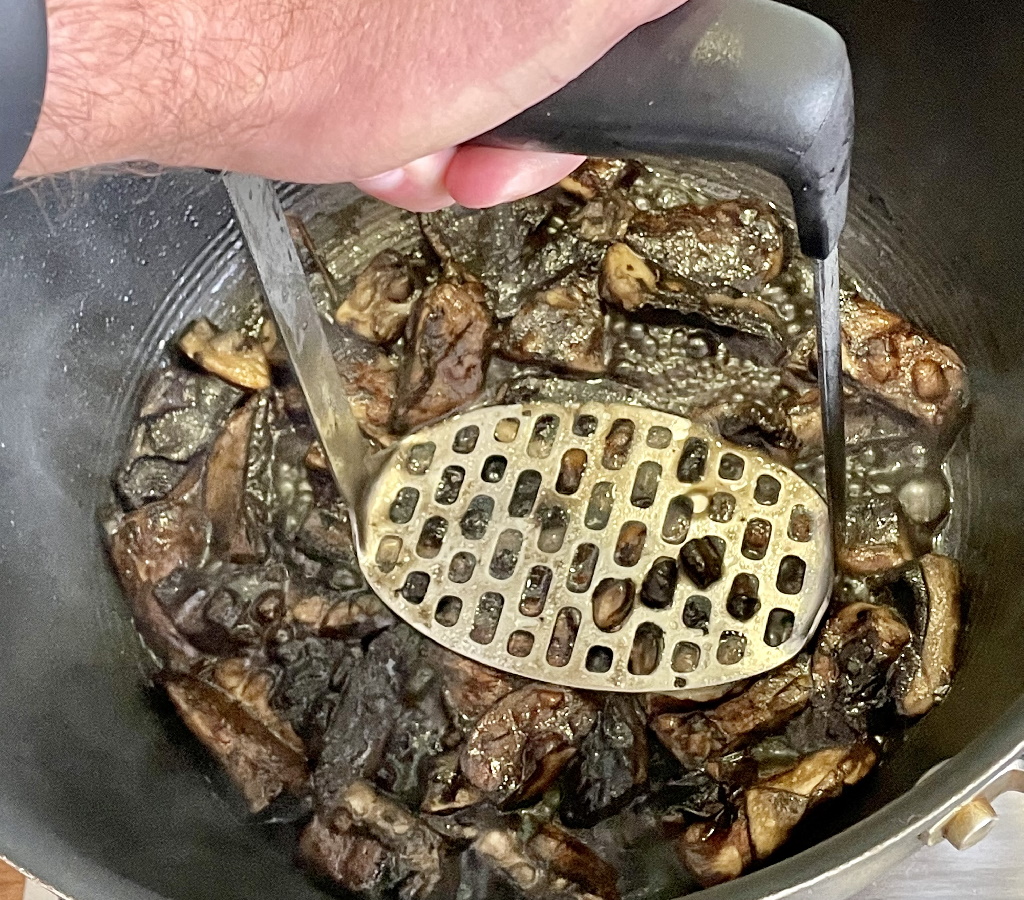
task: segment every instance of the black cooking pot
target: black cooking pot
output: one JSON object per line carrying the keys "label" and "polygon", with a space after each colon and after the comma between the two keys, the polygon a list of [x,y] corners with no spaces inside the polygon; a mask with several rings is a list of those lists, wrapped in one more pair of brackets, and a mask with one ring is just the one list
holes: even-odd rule
{"label": "black cooking pot", "polygon": [[[102,550],[97,514],[124,441],[139,379],[163,340],[239,275],[242,256],[218,180],[200,173],[170,173],[154,179],[82,177],[19,191],[1,199],[0,327],[0,853],[76,900],[161,897],[219,900],[321,896],[291,864],[288,825],[252,826],[166,707],[146,686],[140,649]],[[965,438],[968,462],[955,473],[955,518],[948,540],[961,547],[970,593],[959,675],[949,699],[916,726],[864,787],[800,834],[789,858],[708,893],[708,898],[846,897],[925,841],[951,812],[984,789],[1021,754],[1024,743],[1024,527],[1024,447],[1018,432],[1024,420],[1024,319],[1017,310],[1024,274],[1021,155],[1024,144],[1024,56],[1017,5],[991,0],[974,4],[909,0],[821,0],[811,10],[836,25],[848,40],[857,88],[858,126],[850,223],[843,245],[844,261],[874,295],[957,348],[969,368],[974,395],[973,420]],[[304,213],[346,202],[346,188],[297,196]]]}

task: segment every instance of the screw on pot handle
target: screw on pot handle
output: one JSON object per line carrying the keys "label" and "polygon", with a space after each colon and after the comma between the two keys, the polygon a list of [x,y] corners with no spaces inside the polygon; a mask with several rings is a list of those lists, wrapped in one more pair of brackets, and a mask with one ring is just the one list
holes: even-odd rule
{"label": "screw on pot handle", "polygon": [[845,220],[853,125],[853,94],[849,62],[843,40],[830,26],[810,15],[770,0],[689,0],[680,9],[633,32],[582,75],[550,97],[475,142],[491,146],[543,149],[603,156],[646,154],[674,157],[689,156],[752,163],[784,179],[792,195],[802,249],[808,255],[823,260],[836,245]]}

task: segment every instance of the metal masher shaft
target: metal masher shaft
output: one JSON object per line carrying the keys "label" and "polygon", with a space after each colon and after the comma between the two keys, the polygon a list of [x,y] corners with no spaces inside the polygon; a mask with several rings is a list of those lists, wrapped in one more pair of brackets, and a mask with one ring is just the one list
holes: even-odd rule
{"label": "metal masher shaft", "polygon": [[834,248],[826,259],[814,261],[814,282],[818,379],[823,430],[823,441],[827,499],[829,508],[834,553],[837,559],[845,539],[846,471],[844,404],[842,381],[842,345],[840,311],[838,248]]}

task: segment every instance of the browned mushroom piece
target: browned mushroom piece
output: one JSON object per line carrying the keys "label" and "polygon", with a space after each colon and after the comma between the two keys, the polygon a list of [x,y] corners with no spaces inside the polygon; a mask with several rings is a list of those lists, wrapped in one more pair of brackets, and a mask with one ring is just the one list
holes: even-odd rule
{"label": "browned mushroom piece", "polygon": [[[472,844],[472,859],[469,864],[476,870],[489,870],[499,875],[501,879],[497,885],[483,884],[469,895],[475,900],[482,900],[493,895],[496,889],[504,894],[510,884],[518,895],[534,900],[616,900],[616,895],[601,895],[594,893],[586,886],[556,873],[552,864],[547,860],[530,852],[517,835],[503,828],[488,828]],[[539,842],[536,849],[553,853],[558,851],[549,841]],[[563,853],[563,860],[568,864],[568,854]]]}
{"label": "browned mushroom piece", "polygon": [[578,755],[571,761],[565,782],[574,786],[563,797],[559,810],[562,821],[571,827],[589,827],[621,810],[644,788],[648,778],[648,750],[645,717],[633,696],[611,694],[605,700],[593,729],[584,737]]}
{"label": "browned mushroom piece", "polygon": [[403,806],[387,798],[364,781],[356,781],[346,787],[338,796],[335,814],[358,831],[367,834],[382,845],[388,852],[389,862],[402,900],[415,900],[428,896],[440,881],[443,851],[443,840],[415,815]]}
{"label": "browned mushroom piece", "polygon": [[619,900],[620,894],[617,886],[618,872],[585,843],[563,829],[545,823],[526,845],[527,852],[546,863],[552,874],[582,888],[586,893],[605,900]]}
{"label": "browned mushroom piece", "polygon": [[441,701],[439,680],[430,661],[427,640],[406,625],[399,624],[373,637],[364,653],[339,667],[343,678],[331,699],[314,783],[320,809],[335,809],[338,795],[354,780],[364,779],[410,807],[418,807],[425,793],[427,778],[435,757],[441,754],[451,727]]}
{"label": "browned mushroom piece", "polygon": [[400,335],[406,324],[418,286],[418,279],[409,259],[390,248],[377,254],[356,278],[354,285],[335,312],[335,321],[375,344],[388,345]]}
{"label": "browned mushroom piece", "polygon": [[395,435],[391,429],[391,421],[394,414],[394,403],[399,377],[398,365],[385,353],[375,348],[350,348],[350,352],[336,360],[350,407],[357,422],[364,433],[386,446],[394,440]]}
{"label": "browned mushroom piece", "polygon": [[800,445],[800,440],[784,411],[776,406],[770,406],[762,401],[744,400],[739,403],[728,401],[692,410],[689,417],[715,430],[726,440],[739,445],[764,450],[783,463],[791,463]]}
{"label": "browned mushroom piece", "polygon": [[757,292],[780,273],[784,255],[783,224],[772,206],[758,200],[737,199],[717,202],[703,206],[688,204],[664,210],[640,212],[633,218],[626,241],[640,256],[657,266],[666,277],[682,278],[711,289],[729,288],[745,293]]}
{"label": "browned mushroom piece", "polygon": [[299,792],[306,786],[308,774],[305,753],[302,743],[291,727],[272,712],[267,699],[270,684],[267,678],[238,672],[237,668],[221,671],[218,681],[233,685],[233,691],[189,676],[173,676],[166,681],[165,687],[183,721],[222,766],[242,793],[253,813],[263,810],[282,792]]}
{"label": "browned mushroom piece", "polygon": [[742,746],[755,737],[777,729],[801,711],[811,699],[811,679],[806,658],[801,658],[756,681],[742,693],[709,710],[689,713],[666,713],[656,716],[651,723],[653,730],[667,748],[688,768],[695,768]]}
{"label": "browned mushroom piece", "polygon": [[470,726],[499,701],[524,684],[523,680],[513,675],[497,670],[456,654],[437,645],[432,648],[433,657],[437,662],[442,677],[442,693],[446,706],[454,719],[465,726]]}
{"label": "browned mushroom piece", "polygon": [[855,575],[870,575],[894,568],[912,559],[914,555],[906,525],[899,503],[892,496],[868,498],[849,502],[847,506],[846,525],[846,542],[839,554],[839,564],[845,571]]}
{"label": "browned mushroom piece", "polygon": [[358,893],[370,892],[392,886],[388,870],[388,850],[378,841],[360,832],[337,816],[329,825],[323,815],[316,815],[304,829],[299,839],[298,858],[301,863],[315,873],[325,876],[350,891]]}
{"label": "browned mushroom piece", "polygon": [[466,272],[486,285],[489,303],[495,315],[504,318],[511,316],[526,299],[570,270],[580,269],[600,260],[600,246],[579,239],[576,229],[568,225],[566,219],[576,206],[554,200],[549,196],[533,196],[480,211],[455,206],[420,216],[423,233],[446,267]]}
{"label": "browned mushroom piece", "polygon": [[619,306],[627,312],[635,310],[651,303],[657,289],[658,277],[650,265],[625,243],[614,243],[606,251],[603,258],[598,284],[600,296],[609,303]]}
{"label": "browned mushroom piece", "polygon": [[421,812],[432,815],[444,815],[456,812],[474,805],[484,799],[484,794],[477,788],[467,782],[461,771],[459,763],[460,753],[456,750],[436,757],[428,775],[425,794],[420,806]]}
{"label": "browned mushroom piece", "polygon": [[233,562],[252,562],[262,558],[266,551],[266,535],[269,523],[268,511],[257,492],[248,490],[253,468],[266,467],[270,456],[268,422],[270,415],[269,401],[265,396],[255,395],[241,408],[233,412],[211,448],[204,477],[204,504],[211,526],[210,549],[213,554]]}
{"label": "browned mushroom piece", "polygon": [[[855,294],[841,301],[841,319],[844,373],[868,392],[930,426],[943,427],[956,423],[967,403],[968,393],[963,363],[952,349],[916,328],[904,319]],[[808,334],[790,354],[788,368],[805,375],[815,359],[814,334]]]}
{"label": "browned mushroom piece", "polygon": [[185,355],[204,370],[240,388],[248,390],[264,390],[271,385],[270,368],[264,348],[260,341],[237,330],[221,331],[207,318],[201,318],[193,322],[179,340],[179,347]]}
{"label": "browned mushroom piece", "polygon": [[541,291],[525,302],[509,323],[502,328],[499,347],[503,355],[520,362],[541,364],[555,369],[581,374],[597,374],[605,370],[605,319],[592,279],[571,278],[557,285]]}
{"label": "browned mushroom piece", "polygon": [[756,858],[763,861],[783,845],[796,825],[810,809],[824,801],[838,796],[845,787],[855,784],[867,775],[877,761],[877,752],[867,745],[859,744],[855,746],[823,749],[802,759],[792,768],[747,789],[745,793],[745,808],[752,848]]}
{"label": "browned mushroom piece", "polygon": [[870,733],[870,721],[874,712],[890,701],[891,668],[912,639],[910,629],[897,611],[888,605],[855,601],[842,606],[831,615],[821,633],[812,657],[811,669],[813,690],[810,706],[786,728],[787,738],[795,749],[802,753],[809,753],[825,747],[849,745],[862,740]]}
{"label": "browned mushroom piece", "polygon": [[486,793],[497,803],[504,806],[520,805],[540,795],[551,785],[578,750],[583,739],[596,722],[597,711],[592,703],[569,689],[537,684],[524,687],[504,697],[482,716],[468,735],[461,756],[461,768],[470,783]]}
{"label": "browned mushroom piece", "polygon": [[155,502],[125,515],[117,524],[110,539],[109,552],[121,586],[129,600],[136,627],[151,650],[166,664],[186,671],[199,657],[198,652],[178,630],[171,617],[158,602],[154,590],[155,586],[177,570],[198,565],[208,551],[210,524],[202,505],[198,466],[193,468],[165,500]]}
{"label": "browned mushroom piece", "polygon": [[410,323],[405,363],[399,376],[392,418],[392,427],[398,432],[403,432],[441,417],[474,400],[480,393],[490,358],[493,329],[492,316],[484,302],[484,287],[478,282],[445,280],[432,287],[415,305]]}
{"label": "browned mushroom piece", "polygon": [[711,887],[737,878],[750,866],[754,858],[746,815],[741,805],[732,821],[701,821],[691,824],[676,841],[676,850],[684,864],[698,882],[704,887]]}
{"label": "browned mushroom piece", "polygon": [[959,565],[954,559],[930,552],[904,570],[888,585],[895,602],[911,606],[908,615],[912,622],[914,636],[898,660],[893,690],[898,712],[909,717],[921,716],[934,706],[948,691],[954,673],[956,648],[960,627],[960,600],[961,582]]}
{"label": "browned mushroom piece", "polygon": [[624,191],[612,190],[591,200],[570,216],[568,224],[586,241],[598,244],[605,244],[623,239],[636,212],[636,208]]}
{"label": "browned mushroom piece", "polygon": [[587,159],[571,174],[559,182],[559,187],[583,201],[589,201],[615,188],[629,188],[645,170],[643,164],[633,160],[609,159],[595,159]]}

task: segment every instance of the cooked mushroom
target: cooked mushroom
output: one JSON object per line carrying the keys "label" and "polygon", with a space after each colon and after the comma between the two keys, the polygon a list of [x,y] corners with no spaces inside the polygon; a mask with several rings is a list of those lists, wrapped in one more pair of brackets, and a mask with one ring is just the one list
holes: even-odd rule
{"label": "cooked mushroom", "polygon": [[443,696],[447,707],[454,718],[466,726],[472,725],[499,701],[523,685],[523,680],[512,675],[486,666],[437,646],[432,650],[441,670]]}
{"label": "cooked mushroom", "polygon": [[339,361],[339,371],[353,415],[364,432],[385,446],[391,443],[395,436],[391,429],[391,421],[394,414],[394,404],[399,377],[397,364],[386,354],[377,350],[367,350],[360,353],[351,352]]}
{"label": "cooked mushroom", "polygon": [[210,551],[233,562],[251,562],[263,557],[268,522],[265,515],[254,515],[253,500],[246,491],[253,442],[269,438],[266,430],[268,403],[265,397],[257,395],[230,416],[210,452],[204,478],[204,505],[211,524]]}
{"label": "cooked mushroom", "polygon": [[559,182],[559,187],[584,201],[589,201],[613,188],[629,188],[643,172],[645,167],[640,163],[632,160],[602,159],[588,159],[571,174]]}
{"label": "cooked mushroom", "polygon": [[855,784],[867,775],[877,760],[877,752],[867,745],[859,744],[851,747],[823,749],[804,758],[791,769],[748,788],[745,794],[746,814],[751,842],[756,858],[763,860],[780,848],[801,818],[813,807],[840,794],[845,787]]}
{"label": "cooked mushroom", "polygon": [[856,601],[842,606],[830,617],[821,633],[811,664],[813,690],[810,707],[787,727],[787,736],[792,745],[801,752],[808,753],[825,747],[848,745],[864,739],[870,732],[869,724],[872,714],[889,701],[888,682],[891,668],[911,639],[910,630],[897,612],[889,606]]}
{"label": "cooked mushroom", "polygon": [[709,887],[737,878],[749,867],[753,860],[753,852],[745,811],[740,807],[732,821],[701,821],[690,825],[676,843],[676,849],[685,865],[702,886]]}
{"label": "cooked mushroom", "polygon": [[473,805],[484,799],[484,794],[477,788],[467,782],[460,769],[458,750],[437,756],[429,773],[425,795],[420,807],[421,811],[425,813],[439,815],[452,813]]}
{"label": "cooked mushroom", "polygon": [[649,302],[657,287],[658,277],[648,264],[625,243],[614,243],[607,249],[602,262],[599,283],[599,292],[601,297],[608,302],[619,306],[628,312],[640,308]]}
{"label": "cooked mushroom", "polygon": [[[593,893],[584,885],[555,873],[549,862],[530,853],[516,835],[504,829],[494,828],[486,831],[474,842],[472,849],[476,858],[471,865],[483,864],[496,870],[523,895],[534,900],[616,900],[618,894],[600,895]],[[537,843],[537,850],[550,852],[555,856],[560,848],[554,847],[551,839]],[[488,886],[485,893],[473,894],[473,900],[485,900],[494,894]],[[568,865],[569,859],[568,853],[563,852],[561,860]],[[595,873],[590,871],[588,881],[593,881]],[[571,862],[576,863],[579,858],[573,858]]]}
{"label": "cooked mushroom", "polygon": [[443,849],[441,838],[417,817],[402,806],[384,797],[365,782],[357,781],[348,786],[337,798],[339,812],[358,829],[368,833],[388,850],[391,865],[400,884],[399,891],[404,900],[415,900],[428,896],[440,881]]}
{"label": "cooked mushroom", "polygon": [[757,200],[736,199],[699,206],[689,204],[668,209],[639,213],[633,218],[626,241],[643,258],[655,264],[668,276],[685,279],[712,289],[727,287],[745,293],[757,292],[780,273],[783,261],[783,227],[778,215],[769,205]]}
{"label": "cooked mushroom", "polygon": [[528,852],[546,863],[554,875],[582,888],[587,893],[604,900],[620,900],[617,886],[618,874],[615,869],[584,843],[563,829],[546,823],[527,843],[526,848]]}
{"label": "cooked mushroom", "polygon": [[398,624],[372,639],[364,655],[345,668],[345,676],[332,703],[315,778],[316,792],[321,808],[335,809],[338,794],[355,779],[367,780],[413,807],[421,804],[432,759],[441,753],[450,726],[441,701],[439,681],[429,661],[426,640],[406,625]]}
{"label": "cooked mushroom", "polygon": [[[942,427],[955,423],[967,401],[967,386],[963,364],[955,352],[935,339],[916,329],[904,319],[859,296],[850,296],[841,301],[841,320],[844,373],[869,392],[928,425]],[[805,372],[815,356],[813,333],[804,338],[790,356],[788,366],[799,373]]]}
{"label": "cooked mushroom", "polygon": [[741,746],[757,736],[778,728],[802,710],[811,699],[811,679],[806,658],[802,658],[759,679],[738,696],[725,701],[710,710],[687,713],[667,713],[656,716],[651,723],[654,732],[671,752],[688,768],[696,768],[725,753]]}
{"label": "cooked mushroom", "polygon": [[914,717],[923,715],[949,690],[955,665],[955,655],[960,626],[960,572],[958,563],[951,558],[932,553],[924,556],[902,572],[889,586],[893,592],[904,586],[910,597],[893,599],[913,605],[910,614],[914,628],[914,640],[904,648],[897,665],[894,689],[897,709],[902,715]]}
{"label": "cooked mushroom", "polygon": [[318,815],[304,828],[299,841],[298,856],[301,862],[316,873],[326,876],[352,892],[365,892],[384,889],[392,886],[387,870],[388,852],[380,842],[358,831],[340,817],[336,817],[329,825],[323,816]]}
{"label": "cooked mushroom", "polygon": [[504,697],[482,716],[469,734],[461,755],[461,767],[469,782],[503,805],[521,804],[541,794],[560,773],[596,721],[596,710],[592,703],[569,689],[539,685],[529,685]]}
{"label": "cooked mushroom", "polygon": [[579,752],[570,764],[566,782],[574,786],[564,797],[559,808],[562,820],[571,827],[589,827],[620,810],[641,791],[648,778],[648,751],[645,721],[635,699],[628,695],[612,694],[605,700],[593,729],[583,738]]}
{"label": "cooked mushroom", "polygon": [[[278,719],[271,727],[267,720],[272,714],[266,701],[267,682],[253,679],[233,697],[228,691],[190,676],[175,676],[166,681],[166,689],[182,718],[194,734],[217,759],[244,795],[252,812],[259,812],[283,791],[299,791],[305,785],[308,773],[302,743],[286,723]],[[253,693],[259,694],[258,714],[253,714],[252,704],[242,701]]]}
{"label": "cooked mushroom", "polygon": [[856,575],[867,575],[893,568],[912,559],[914,554],[899,503],[893,497],[871,497],[848,503],[846,519],[846,542],[839,554],[839,564],[846,571]]}
{"label": "cooked mushroom", "polygon": [[579,240],[576,231],[566,226],[566,218],[573,207],[558,204],[544,197],[534,196],[480,211],[455,206],[419,217],[423,231],[436,253],[446,265],[468,273],[486,285],[494,313],[502,318],[513,315],[523,301],[567,271],[589,264],[590,258],[599,259],[600,247]]}
{"label": "cooked mushroom", "polygon": [[553,287],[541,291],[525,302],[513,318],[503,329],[500,339],[501,352],[510,358],[522,362],[543,364],[552,368],[582,374],[596,374],[605,369],[605,332],[604,317],[591,280],[573,278]]}
{"label": "cooked mushroom", "polygon": [[207,552],[209,540],[209,523],[200,501],[199,472],[194,468],[167,498],[125,515],[118,523],[110,541],[110,555],[121,585],[130,602],[135,624],[149,647],[166,663],[185,670],[199,657],[197,651],[181,634],[155,597],[154,586],[180,568],[198,565]]}
{"label": "cooked mushroom", "polygon": [[410,348],[397,385],[392,421],[393,428],[401,432],[441,417],[476,398],[481,391],[490,357],[493,328],[492,317],[483,301],[485,291],[479,282],[469,281],[458,282],[445,280],[432,287],[415,306],[410,323],[409,341]]}
{"label": "cooked mushroom", "polygon": [[392,250],[384,250],[372,259],[357,277],[353,287],[335,311],[335,321],[376,344],[387,345],[394,341],[401,333],[409,316],[417,285],[409,259]]}
{"label": "cooked mushroom", "polygon": [[221,331],[206,318],[199,318],[190,326],[179,340],[179,347],[186,356],[206,371],[240,388],[251,390],[264,390],[271,384],[269,363],[264,349],[260,342],[237,330]]}

